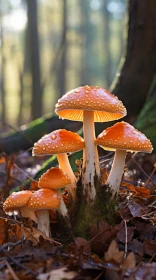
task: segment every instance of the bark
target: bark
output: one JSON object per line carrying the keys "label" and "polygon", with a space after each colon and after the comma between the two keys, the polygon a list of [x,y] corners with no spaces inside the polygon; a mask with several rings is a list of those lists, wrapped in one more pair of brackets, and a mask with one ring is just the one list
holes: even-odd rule
{"label": "bark", "polygon": [[144,104],[146,99],[147,94],[151,84],[156,68],[156,26],[156,0],[150,0],[148,1],[144,0],[130,0],[129,3],[128,14],[129,18],[128,27],[128,32],[127,45],[126,52],[123,65],[121,69],[116,76],[120,77],[112,83],[111,91],[121,99],[126,107],[128,112],[128,119],[134,120],[140,111]]}
{"label": "bark", "polygon": [[40,67],[39,46],[39,38],[38,31],[37,10],[37,0],[26,0],[27,4],[28,26],[28,37],[30,61],[31,65],[32,83],[32,102],[31,111],[32,119],[36,119],[42,115],[42,101],[41,90],[40,71]]}
{"label": "bark", "polygon": [[154,152],[156,152],[156,74],[155,77],[153,80],[153,82],[146,101],[135,123],[135,127],[144,133],[150,139],[154,149]]}

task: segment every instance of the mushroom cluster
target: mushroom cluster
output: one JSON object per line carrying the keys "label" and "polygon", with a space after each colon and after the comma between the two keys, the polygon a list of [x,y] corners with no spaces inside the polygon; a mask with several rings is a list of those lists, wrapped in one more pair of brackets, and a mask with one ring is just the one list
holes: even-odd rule
{"label": "mushroom cluster", "polygon": [[100,183],[100,166],[97,145],[101,146],[103,149],[115,151],[114,161],[108,178],[106,184],[109,189],[112,199],[118,193],[124,169],[126,153],[127,151],[136,152],[143,152],[152,153],[152,145],[145,135],[138,131],[131,125],[125,122],[119,122],[112,126],[106,129],[96,138],[94,126],[94,122],[106,122],[121,119],[127,114],[126,109],[121,101],[115,96],[104,89],[96,86],[85,86],[79,87],[68,92],[59,99],[55,111],[61,118],[83,122],[83,131],[84,139],[77,134],[63,129],[56,130],[47,135],[43,136],[38,142],[34,144],[32,153],[34,156],[51,155],[55,154],[58,161],[59,167],[54,167],[48,170],[40,177],[38,185],[40,189],[35,192],[25,191],[14,193],[5,200],[4,207],[5,212],[9,214],[16,213],[20,210],[21,214],[25,215],[38,223],[38,228],[50,237],[49,222],[49,209],[55,209],[64,217],[68,217],[68,211],[62,197],[61,189],[66,187],[69,199],[73,203],[76,199],[77,180],[69,162],[68,153],[72,153],[78,151],[83,150],[83,161],[81,174],[82,178],[83,199],[89,205],[94,204],[96,199],[97,189]]}
{"label": "mushroom cluster", "polygon": [[14,214],[17,215],[20,211],[20,214],[24,217],[29,218],[37,223],[38,227],[38,229],[42,231],[47,237],[50,237],[49,214],[49,210],[55,210],[59,208],[61,203],[61,200],[59,196],[54,190],[46,189],[41,189],[39,190],[34,192],[28,191],[23,191],[13,192],[5,201],[3,205],[3,208],[6,214],[10,216]]}
{"label": "mushroom cluster", "polygon": [[44,173],[40,178],[38,184],[40,189],[34,192],[28,191],[21,191],[12,193],[6,200],[3,205],[4,212],[9,215],[16,214],[20,211],[21,215],[24,217],[29,218],[37,223],[38,229],[42,231],[46,236],[50,237],[49,210],[56,210],[64,217],[66,217],[68,212],[65,204],[63,200],[61,192],[61,188],[71,184],[71,180],[69,176],[65,172],[59,168],[51,168]]}
{"label": "mushroom cluster", "polygon": [[34,156],[45,155],[50,155],[54,154],[58,157],[57,158],[59,165],[59,167],[68,174],[71,180],[71,183],[67,186],[69,197],[70,195],[72,200],[76,199],[75,198],[76,182],[76,178],[71,167],[69,162],[67,153],[79,151],[83,149],[85,145],[84,142],[83,138],[81,137],[77,134],[70,131],[68,131],[64,129],[58,129],[60,130],[56,130],[49,134],[44,136],[37,142],[34,145],[32,153]]}

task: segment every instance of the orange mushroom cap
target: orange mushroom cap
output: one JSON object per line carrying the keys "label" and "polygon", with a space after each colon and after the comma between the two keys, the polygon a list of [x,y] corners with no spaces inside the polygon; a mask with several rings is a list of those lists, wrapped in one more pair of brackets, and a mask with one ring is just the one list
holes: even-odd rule
{"label": "orange mushroom cap", "polygon": [[64,129],[58,129],[60,130],[56,130],[49,134],[44,136],[37,142],[34,145],[32,153],[34,155],[38,155],[55,154],[59,154],[63,153],[72,152],[78,151],[83,149],[85,145],[84,143],[84,139],[77,134],[70,131],[68,131]]}
{"label": "orange mushroom cap", "polygon": [[124,150],[132,151],[141,152],[151,153],[153,148],[151,143],[149,139],[142,133],[136,129],[131,125],[125,122],[119,122],[117,123],[111,127],[109,127],[106,129],[99,135],[95,141],[96,144],[101,146],[106,150],[112,150],[112,151],[117,149]]}
{"label": "orange mushroom cap", "polygon": [[42,188],[59,189],[71,183],[71,179],[70,178],[62,169],[54,167],[52,167],[52,168],[48,170],[40,177],[39,182],[39,187]]}
{"label": "orange mushroom cap", "polygon": [[5,201],[3,205],[3,208],[5,212],[9,212],[14,211],[20,208],[27,206],[28,203],[32,194],[32,192],[27,190],[23,191],[15,192],[12,193]]}
{"label": "orange mushroom cap", "polygon": [[59,208],[61,201],[60,197],[58,195],[54,190],[48,189],[41,189],[33,193],[32,194],[30,199],[28,205],[29,208],[35,210],[51,209],[55,209]]}
{"label": "orange mushroom cap", "polygon": [[127,114],[126,109],[121,101],[117,97],[110,93],[106,90],[97,86],[81,86],[66,93],[62,98],[58,100],[55,111],[60,117],[65,118],[70,120],[83,121],[83,110],[90,111],[94,111],[94,122],[103,122],[110,121],[122,118]]}

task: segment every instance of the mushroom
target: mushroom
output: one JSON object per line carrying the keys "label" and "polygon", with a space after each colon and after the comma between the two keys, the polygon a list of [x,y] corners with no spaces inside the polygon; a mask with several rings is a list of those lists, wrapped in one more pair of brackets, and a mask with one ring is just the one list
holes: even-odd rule
{"label": "mushroom", "polygon": [[142,133],[136,129],[131,125],[125,122],[119,122],[114,125],[113,126],[108,128],[101,133],[97,138],[95,142],[96,144],[101,146],[103,149],[108,150],[115,151],[115,154],[114,159],[110,173],[107,180],[106,185],[108,185],[112,193],[112,197],[116,194],[118,193],[123,174],[126,154],[126,151],[135,152],[142,152],[151,153],[152,151],[152,145],[149,139]]}
{"label": "mushroom", "polygon": [[32,192],[27,190],[23,191],[15,192],[12,193],[5,201],[3,205],[3,208],[6,213],[6,214],[10,215],[10,216],[14,214],[18,214],[18,211],[20,211],[21,215],[24,217],[29,218],[34,221],[37,222],[37,219],[35,214],[32,210],[28,208],[28,203],[32,194]]}
{"label": "mushroom", "polygon": [[51,189],[55,189],[55,190],[60,198],[61,202],[61,203],[57,211],[63,216],[67,216],[67,212],[68,212],[61,193],[61,188],[65,187],[66,185],[68,189],[68,185],[71,184],[71,180],[69,176],[62,170],[61,169],[56,167],[52,167],[52,168],[46,171],[39,179],[38,185],[39,187],[44,189],[46,188]]}
{"label": "mushroom", "polygon": [[49,210],[53,209],[54,210],[59,208],[60,206],[61,201],[59,196],[58,195],[54,190],[48,189],[40,189],[32,193],[32,194],[30,199],[28,203],[28,207],[33,210],[36,211],[37,217],[37,221],[38,229],[42,231],[47,237],[50,237],[50,233],[49,216]]}
{"label": "mushroom", "polygon": [[121,101],[119,101],[117,97],[113,95],[106,90],[97,86],[82,86],[68,92],[60,99],[58,101],[55,112],[64,119],[79,121],[83,121],[83,126],[85,145],[84,153],[83,158],[83,184],[84,188],[83,191],[85,196],[88,203],[92,203],[95,199],[96,193],[96,189],[94,183],[96,176],[100,177],[100,169],[97,148],[95,144],[95,135],[94,122],[105,122],[114,120],[122,118],[126,115],[126,110]]}
{"label": "mushroom", "polygon": [[77,134],[70,131],[68,131],[64,129],[58,129],[60,130],[56,130],[49,134],[44,136],[37,142],[34,145],[32,153],[34,156],[37,155],[47,155],[56,154],[59,163],[59,167],[64,171],[67,173],[71,180],[71,184],[69,185],[68,186],[68,193],[74,201],[75,197],[76,183],[76,178],[70,165],[69,160],[67,154],[69,152],[75,152],[83,149],[85,144],[83,138],[81,137]]}

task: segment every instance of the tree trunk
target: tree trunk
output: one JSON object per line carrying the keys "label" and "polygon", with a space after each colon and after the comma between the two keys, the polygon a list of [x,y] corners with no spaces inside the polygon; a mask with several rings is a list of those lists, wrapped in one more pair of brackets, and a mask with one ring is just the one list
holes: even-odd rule
{"label": "tree trunk", "polygon": [[155,153],[156,151],[156,74],[155,77],[153,80],[153,82],[146,101],[135,123],[135,127],[141,131],[151,140],[154,150]]}
{"label": "tree trunk", "polygon": [[110,0],[104,0],[103,5],[103,13],[104,33],[104,49],[105,59],[104,72],[104,76],[106,80],[106,87],[108,88],[110,85],[112,81],[111,70],[112,61],[111,60],[110,41],[110,14],[107,8],[109,1]]}
{"label": "tree trunk", "polygon": [[58,84],[59,94],[58,98],[60,98],[64,93],[65,95],[66,89],[66,64],[67,46],[67,40],[66,36],[67,32],[67,0],[62,0],[62,11],[63,15],[62,24],[62,44],[63,46],[61,55],[60,59],[59,68],[58,73],[59,71],[58,78]]}
{"label": "tree trunk", "polygon": [[127,119],[133,121],[140,111],[143,106],[145,102],[148,91],[152,82],[156,67],[156,25],[156,0],[130,0],[129,2],[128,17],[129,15],[128,30],[127,47],[124,62],[121,70],[117,74],[118,79],[114,81],[112,86],[111,91],[121,99],[126,107],[128,112]]}
{"label": "tree trunk", "polygon": [[39,118],[42,114],[42,102],[41,89],[40,72],[40,68],[39,47],[39,38],[38,31],[37,10],[37,0],[26,0],[27,4],[28,28],[28,41],[30,60],[32,79],[32,102],[31,113],[32,119]]}

